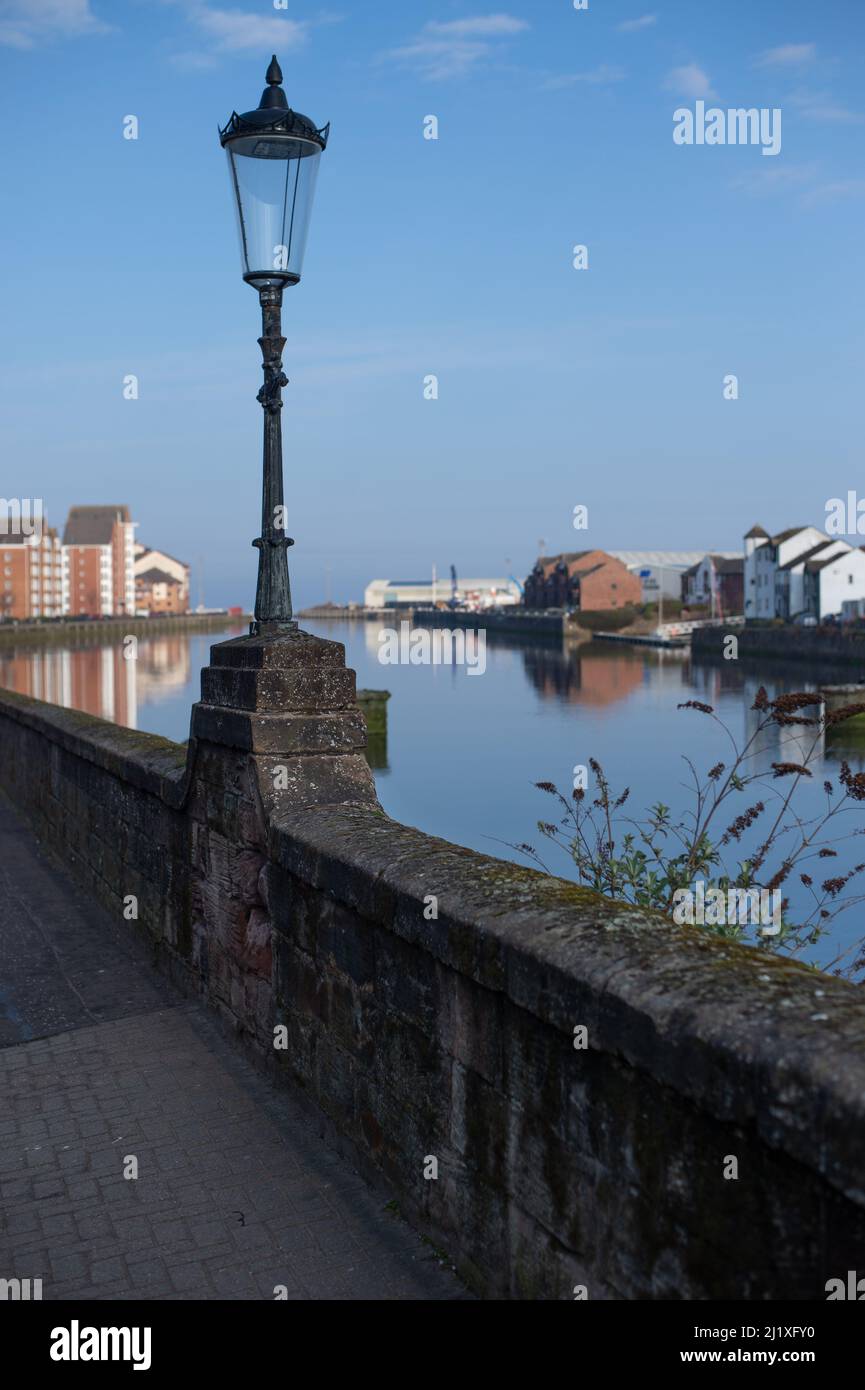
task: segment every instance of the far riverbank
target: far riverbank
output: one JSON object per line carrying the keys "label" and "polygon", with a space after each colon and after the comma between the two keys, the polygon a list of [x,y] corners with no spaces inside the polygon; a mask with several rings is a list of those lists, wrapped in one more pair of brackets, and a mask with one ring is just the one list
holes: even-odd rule
{"label": "far riverbank", "polygon": [[53,647],[72,648],[119,644],[130,634],[143,639],[152,637],[223,631],[229,623],[247,624],[250,615],[230,615],[226,612],[153,617],[124,617],[99,619],[9,623],[0,623],[0,649],[31,647]]}

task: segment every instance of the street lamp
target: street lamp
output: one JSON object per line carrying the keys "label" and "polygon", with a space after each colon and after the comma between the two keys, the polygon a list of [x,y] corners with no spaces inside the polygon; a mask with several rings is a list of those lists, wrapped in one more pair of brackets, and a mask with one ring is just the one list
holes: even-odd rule
{"label": "street lamp", "polygon": [[235,111],[218,137],[227,154],[236,204],[244,280],[258,291],[262,312],[262,335],[259,339],[263,360],[264,384],[257,397],[264,410],[262,533],[253,543],[259,550],[257,592],[251,634],[264,635],[294,629],[286,548],[294,543],[285,533],[281,428],[282,388],[288,382],[282,370],[281,306],[284,287],[299,283],[320,155],[327,143],[329,126],[318,129],[310,119],[290,109],[282,85],[282,73],[274,54],[266,74],[267,85],[257,109],[239,116]]}

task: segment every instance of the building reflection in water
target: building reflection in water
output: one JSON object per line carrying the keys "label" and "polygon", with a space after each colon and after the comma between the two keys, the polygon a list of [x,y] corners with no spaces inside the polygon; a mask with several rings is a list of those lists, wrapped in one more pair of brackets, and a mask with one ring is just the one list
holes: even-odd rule
{"label": "building reflection in water", "polygon": [[68,708],[73,708],[130,728],[137,728],[139,701],[150,703],[170,695],[189,681],[191,673],[190,646],[187,636],[169,636],[139,643],[136,659],[127,658],[123,644],[67,650],[46,648],[21,650],[0,654],[0,687]]}
{"label": "building reflection in water", "polygon": [[[681,700],[697,698],[717,708],[732,696],[740,698],[744,711],[744,741],[751,740],[763,716],[752,707],[762,686],[770,698],[793,691],[818,692],[823,684],[843,683],[850,678],[843,669],[819,671],[802,663],[776,663],[733,661],[693,662],[688,649],[665,650],[641,647],[622,647],[591,642],[572,646],[525,646],[521,652],[526,673],[535,689],[542,697],[600,708],[627,700],[640,686],[650,683],[681,693]],[[763,767],[772,762],[802,762],[807,758],[832,762],[846,760],[856,768],[865,767],[865,730],[855,721],[837,725],[824,735],[807,726],[766,727],[754,749]],[[817,716],[817,706],[801,712],[806,716]]]}
{"label": "building reflection in water", "polygon": [[[531,685],[542,698],[597,707],[611,705],[626,700],[652,677],[677,690],[687,686],[687,649],[662,649],[589,641],[578,643],[486,630],[487,668],[512,661],[521,663]],[[381,649],[380,634],[386,630],[399,632],[402,621],[413,631],[413,623],[397,612],[381,622],[368,621],[364,626],[363,641],[367,655],[377,662]],[[455,683],[464,672],[457,662],[444,663]],[[483,628],[483,614],[478,614],[478,628]],[[466,631],[460,626],[455,631]]]}
{"label": "building reflection in water", "polygon": [[588,642],[575,645],[524,648],[522,652],[525,671],[535,690],[543,697],[600,708],[626,700],[647,681],[650,671],[677,690],[687,685],[685,651],[676,649],[633,648],[598,642]]}
{"label": "building reflection in water", "polygon": [[[850,676],[848,668],[816,668],[809,663],[767,661],[753,658],[746,661],[717,662],[705,660],[690,663],[690,685],[707,703],[718,705],[722,696],[740,692],[745,714],[745,739],[750,739],[764,716],[753,707],[759,690],[763,687],[771,700],[784,693],[800,692],[817,693],[825,685],[849,683]],[[857,721],[846,721],[829,729],[825,735],[809,726],[769,726],[760,738],[760,753],[769,761],[802,763],[808,756],[831,763],[846,760],[856,768],[865,767],[865,731]],[[803,717],[817,717],[821,707],[816,706],[800,711]]]}

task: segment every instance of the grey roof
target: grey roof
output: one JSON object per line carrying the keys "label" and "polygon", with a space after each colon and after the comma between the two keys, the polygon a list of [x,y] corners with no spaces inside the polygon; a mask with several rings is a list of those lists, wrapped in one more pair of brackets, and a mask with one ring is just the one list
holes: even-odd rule
{"label": "grey roof", "polygon": [[[5,532],[0,531],[0,549],[9,545],[22,544],[26,541],[30,541],[33,536],[33,532],[24,532],[22,528],[17,530]],[[55,528],[43,524],[41,532],[36,539],[42,540],[45,536],[51,539],[56,538],[57,533]]]}
{"label": "grey roof", "polygon": [[[540,557],[536,564],[545,567],[551,566],[555,567],[562,566],[568,571],[570,577],[591,573],[611,562],[621,564],[625,563],[611,553],[597,548],[578,552],[567,552],[552,556]],[[574,568],[581,561],[591,556],[601,556],[601,559],[595,559],[594,563],[588,568]]]}
{"label": "grey roof", "polygon": [[782,532],[777,534],[770,538],[773,545],[778,545],[809,528],[807,527],[798,526],[789,528]]}
{"label": "grey roof", "polygon": [[701,560],[684,571],[682,577],[689,577],[695,575],[701,567],[706,558],[710,559],[716,572],[721,573],[744,573],[744,556],[732,556],[713,553],[707,553]]}
{"label": "grey roof", "polygon": [[180,582],[176,577],[158,568],[153,567],[141,574],[135,576],[136,582],[151,584],[156,583],[162,583],[179,584]]}
{"label": "grey roof", "polygon": [[813,561],[818,554],[823,551],[829,546],[833,546],[837,543],[834,541],[822,541],[807,551],[795,557],[778,567],[781,572],[790,570],[803,562],[807,563]]}
{"label": "grey roof", "polygon": [[817,559],[808,562],[805,567],[806,572],[813,574],[820,572],[821,570],[836,561],[840,560],[852,552],[852,547],[847,550],[830,556],[822,560]]}
{"label": "grey roof", "polygon": [[768,532],[763,527],[756,523],[746,534],[745,539],[754,538],[761,538],[770,539]]}
{"label": "grey roof", "polygon": [[569,564],[591,553],[591,551],[586,550],[578,552],[566,552],[553,555],[543,555],[538,557],[535,568],[540,567],[545,567],[562,563]]}
{"label": "grey roof", "polygon": [[181,565],[188,570],[190,567],[188,563],[179,559],[158,547],[151,547],[144,545],[135,558],[138,562],[150,554],[157,554],[161,555],[177,564]]}
{"label": "grey roof", "polygon": [[683,571],[692,565],[700,562],[706,553],[704,549],[692,550],[617,550],[607,552],[615,559],[621,560],[628,568],[656,566]]}
{"label": "grey roof", "polygon": [[[504,577],[470,577],[458,577],[457,582],[460,589],[482,588],[489,587],[507,587],[513,582],[509,579]],[[432,579],[417,579],[408,581],[390,580],[375,580],[371,584],[383,584],[387,588],[421,588],[432,589]],[[450,587],[451,581],[449,576],[439,575],[436,581],[437,590]]]}
{"label": "grey roof", "polygon": [[106,505],[108,506],[77,506],[70,508],[64,532],[63,541],[64,545],[105,545],[111,542],[114,525],[117,521],[128,522],[132,519],[127,506]]}

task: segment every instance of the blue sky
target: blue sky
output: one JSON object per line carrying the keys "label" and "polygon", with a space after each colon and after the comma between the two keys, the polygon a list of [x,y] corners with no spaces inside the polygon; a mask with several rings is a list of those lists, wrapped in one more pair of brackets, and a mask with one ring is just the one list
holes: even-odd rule
{"label": "blue sky", "polygon": [[[334,600],[358,598],[371,577],[412,578],[455,563],[462,574],[526,573],[542,536],[548,548],[736,548],[749,525],[822,524],[827,498],[865,487],[861,468],[863,347],[862,268],[865,7],[857,0],[727,0],[590,0],[586,12],[567,1],[383,0],[276,9],[271,0],[0,0],[0,98],[4,127],[0,397],[0,493],[43,497],[49,521],[60,525],[70,503],[128,502],[144,539],[203,566],[208,603],[252,601],[260,500],[259,311],[255,293],[243,284],[218,124],[257,103],[271,51],[280,55],[289,102],[333,131],[322,162],[302,284],[285,295],[285,472],[295,601],[322,599],[327,566]],[[701,98],[719,107],[781,107],[783,142],[776,158],[754,147],[676,147],[672,112]],[[589,532],[572,530],[575,505],[589,506]],[[572,246],[589,246],[589,270],[573,270]],[[139,400],[123,400],[123,377],[139,376]],[[139,117],[139,140],[123,140],[123,117]],[[738,375],[739,400],[723,400],[723,378]],[[424,116],[438,116],[439,140],[423,139]],[[426,375],[439,376],[439,400],[423,399]]]}

